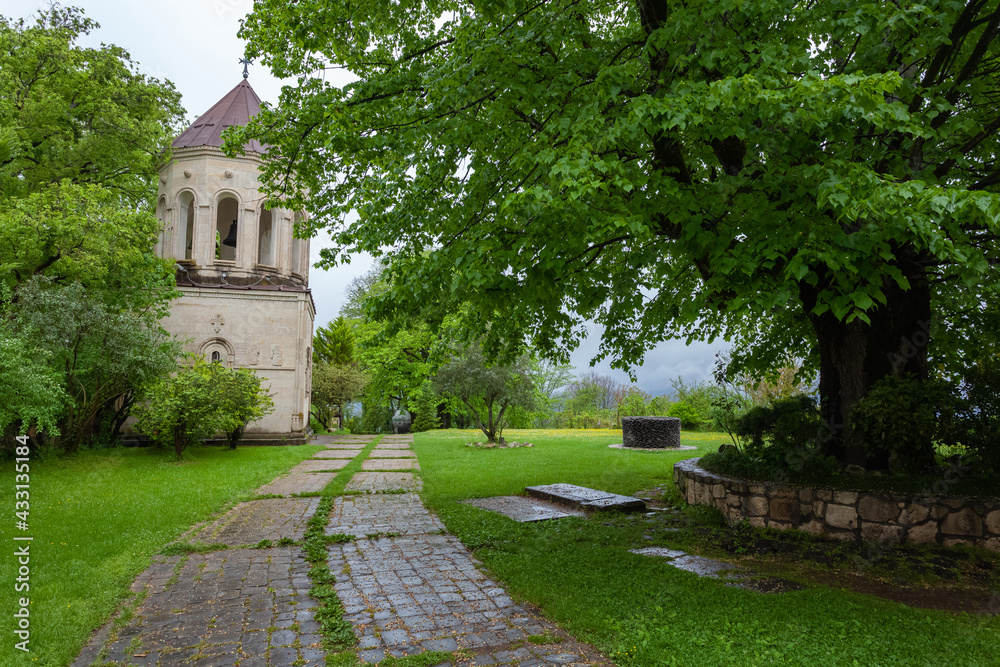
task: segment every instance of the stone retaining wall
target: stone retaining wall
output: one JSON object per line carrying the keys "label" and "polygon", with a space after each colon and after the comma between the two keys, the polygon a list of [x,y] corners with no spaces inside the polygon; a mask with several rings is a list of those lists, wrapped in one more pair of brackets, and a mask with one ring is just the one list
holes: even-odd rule
{"label": "stone retaining wall", "polygon": [[785,484],[752,482],[711,473],[698,466],[698,458],[678,462],[674,467],[675,484],[689,504],[712,506],[721,511],[730,525],[745,519],[753,526],[783,529],[793,528],[814,534],[820,534],[848,541],[874,540],[879,542],[934,543],[950,546],[961,544],[982,546],[1000,552],[1000,498],[968,498],[844,491]]}

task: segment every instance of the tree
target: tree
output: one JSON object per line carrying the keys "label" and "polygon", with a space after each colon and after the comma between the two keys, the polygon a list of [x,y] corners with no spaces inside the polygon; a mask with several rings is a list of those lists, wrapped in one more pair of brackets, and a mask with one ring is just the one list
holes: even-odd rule
{"label": "tree", "polygon": [[[415,399],[454,346],[450,337],[450,318],[435,322],[433,316],[428,316],[434,305],[424,304],[417,315],[387,319],[373,316],[369,310],[369,303],[388,288],[382,277],[386,266],[379,264],[366,274],[352,281],[348,289],[348,299],[341,311],[341,316],[350,313],[358,318],[356,326],[357,358],[368,380],[363,403],[365,430],[375,430],[385,425],[397,411],[410,408]],[[436,329],[428,323],[428,319],[436,325]]]}
{"label": "tree", "polygon": [[4,327],[0,327],[0,434],[15,424],[19,433],[26,433],[30,428],[47,429],[58,434],[57,422],[66,399],[58,373],[48,363],[45,351],[33,346],[27,337],[18,335]]}
{"label": "tree", "polygon": [[531,410],[536,393],[530,372],[530,361],[525,354],[510,365],[489,365],[480,347],[473,345],[441,367],[434,378],[433,386],[436,393],[458,399],[467,409],[490,443],[502,442],[502,432],[512,410],[518,407]]}
{"label": "tree", "polygon": [[[671,337],[732,339],[743,367],[763,369],[793,353],[818,371],[822,414],[833,435],[823,446],[845,462],[863,462],[865,450],[847,437],[850,409],[878,379],[889,375],[925,377],[936,326],[963,327],[963,304],[987,301],[995,291],[996,229],[1000,217],[996,40],[1000,9],[984,0],[932,0],[922,4],[711,0],[620,2],[562,0],[481,4],[431,1],[395,4],[261,0],[240,31],[278,77],[300,77],[236,139],[254,136],[276,148],[262,178],[267,192],[289,194],[295,207],[311,203],[313,228],[328,227],[335,239],[327,263],[357,251],[392,255],[388,293],[378,301],[383,313],[397,313],[415,300],[471,304],[462,325],[485,336],[486,350],[513,356],[527,335],[550,357],[578,344],[584,317],[605,326],[599,357],[627,370],[654,344]],[[314,73],[334,65],[356,73],[358,81],[339,89]],[[949,290],[961,298],[940,301]]]}
{"label": "tree", "polygon": [[620,382],[608,375],[600,375],[593,371],[582,375],[569,386],[568,392],[570,396],[568,403],[576,410],[592,409],[597,410],[609,410],[615,408],[617,404],[617,397],[623,388]]}
{"label": "tree", "polygon": [[132,209],[151,202],[155,194],[156,168],[183,115],[179,95],[170,82],[162,82],[139,74],[137,66],[122,47],[104,44],[97,48],[80,47],[78,40],[100,26],[78,8],[54,6],[38,11],[35,21],[0,18],[0,91],[0,125],[9,143],[7,151],[0,150],[0,199],[20,197],[61,182],[98,186],[111,192]]}
{"label": "tree", "polygon": [[222,426],[229,449],[235,449],[242,440],[247,426],[274,411],[274,404],[272,394],[262,386],[262,380],[253,370],[245,368],[236,368],[224,373],[216,373],[217,380],[222,388],[222,404],[218,410],[227,418]]}
{"label": "tree", "polygon": [[58,420],[61,444],[65,451],[72,452],[87,440],[98,415],[104,412],[114,425],[106,435],[113,438],[135,403],[153,383],[175,369],[180,347],[158,324],[158,313],[104,301],[106,294],[98,290],[87,290],[78,281],[61,287],[48,279],[37,278],[20,288],[18,301],[10,310],[12,325],[29,335],[35,347],[41,350],[67,399]]}
{"label": "tree", "polygon": [[554,362],[543,359],[533,360],[532,377],[540,397],[548,406],[556,402],[557,396],[563,388],[571,385],[575,378],[573,371],[576,370],[570,364]]}
{"label": "tree", "polygon": [[218,433],[231,433],[247,423],[270,413],[273,409],[273,403],[253,371],[246,369],[231,370],[217,363],[210,363],[199,357],[194,357],[192,365],[181,368],[175,375],[163,379],[150,391],[148,400],[137,408],[136,429],[148,435],[160,445],[172,447],[179,460],[188,445],[202,441]]}
{"label": "tree", "polygon": [[343,429],[343,416],[345,406],[361,397],[368,383],[368,377],[355,365],[342,366],[330,363],[319,363],[313,366],[312,383],[312,401],[316,409],[312,414],[328,431],[334,417],[338,418],[338,427]]}
{"label": "tree", "polygon": [[340,315],[324,327],[318,327],[314,333],[313,344],[313,358],[315,363],[324,363],[345,366],[355,363],[355,335],[352,325],[344,316]]}
{"label": "tree", "polygon": [[23,367],[34,391],[5,384],[0,396],[21,419],[20,429],[32,424],[58,435],[69,452],[78,447],[95,421],[107,426],[107,436],[114,437],[136,399],[154,380],[176,367],[176,348],[157,325],[176,292],[171,262],[152,255],[160,225],[153,214],[157,166],[183,112],[173,86],[141,75],[125,51],[117,46],[81,47],[77,42],[98,25],[76,9],[51,6],[33,22],[0,18],[0,155],[0,327],[8,334],[5,364]]}
{"label": "tree", "polygon": [[416,414],[410,428],[411,432],[421,432],[441,428],[441,422],[438,412],[440,402],[433,389],[432,383],[428,382],[417,392],[414,401],[414,410]]}

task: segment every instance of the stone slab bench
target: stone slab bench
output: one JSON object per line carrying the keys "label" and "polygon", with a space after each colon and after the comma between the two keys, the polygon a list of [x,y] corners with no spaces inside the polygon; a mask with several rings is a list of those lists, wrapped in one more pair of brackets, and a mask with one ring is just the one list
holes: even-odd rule
{"label": "stone slab bench", "polygon": [[536,498],[579,508],[588,511],[614,510],[626,512],[637,511],[645,511],[646,507],[643,501],[634,497],[624,496],[570,484],[561,484],[556,484],[528,487],[524,488],[529,496]]}

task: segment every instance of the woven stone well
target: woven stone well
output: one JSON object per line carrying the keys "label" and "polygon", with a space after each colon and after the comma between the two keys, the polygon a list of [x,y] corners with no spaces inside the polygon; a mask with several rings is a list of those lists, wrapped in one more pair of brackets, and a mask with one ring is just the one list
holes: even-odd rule
{"label": "woven stone well", "polygon": [[679,418],[671,417],[622,417],[623,441],[626,448],[651,449],[680,448],[680,439],[681,423]]}

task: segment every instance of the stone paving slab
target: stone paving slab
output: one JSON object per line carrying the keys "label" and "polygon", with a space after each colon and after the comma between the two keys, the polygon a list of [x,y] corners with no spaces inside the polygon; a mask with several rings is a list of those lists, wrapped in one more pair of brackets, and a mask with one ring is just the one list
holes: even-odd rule
{"label": "stone paving slab", "polygon": [[380,443],[413,443],[413,435],[384,435],[380,441]]}
{"label": "stone paving slab", "polygon": [[570,484],[551,484],[524,488],[528,495],[540,499],[573,506],[588,510],[645,511],[646,507],[643,501],[634,497],[620,495]]}
{"label": "stone paving slab", "polygon": [[414,493],[353,496],[343,496],[335,499],[326,531],[327,534],[344,534],[363,537],[377,533],[387,533],[404,535],[431,533],[444,531],[444,525],[425,508],[418,495]]}
{"label": "stone paving slab", "polygon": [[346,442],[358,442],[371,443],[375,438],[375,436],[365,435],[320,435],[310,440],[310,444],[323,445],[328,445],[333,443]]}
{"label": "stone paving slab", "polygon": [[404,459],[394,458],[392,459],[368,459],[362,462],[362,470],[367,471],[381,471],[404,470],[419,470],[419,465],[416,459]]}
{"label": "stone paving slab", "polygon": [[409,450],[412,444],[413,443],[399,442],[381,442],[376,445],[373,451],[392,450]]}
{"label": "stone paving slab", "polygon": [[380,450],[377,446],[373,451],[368,454],[369,458],[416,458],[416,454],[411,449],[386,449]]}
{"label": "stone paving slab", "polygon": [[352,459],[364,450],[358,449],[326,449],[316,453],[312,457],[312,459]]}
{"label": "stone paving slab", "polygon": [[[345,609],[344,617],[351,623],[359,642],[359,657],[366,663],[378,662],[388,655],[400,656],[434,650],[453,651],[461,648],[472,652],[474,665],[510,664],[531,665],[558,664],[605,665],[609,662],[591,647],[574,640],[556,626],[529,609],[515,603],[500,586],[484,576],[466,547],[451,535],[416,535],[374,540],[359,540],[352,544],[331,545],[329,567],[337,576],[335,587]],[[537,645],[524,641],[527,636],[547,633],[561,640],[556,643]]]}
{"label": "stone paving slab", "polygon": [[278,547],[267,549],[238,549],[186,556],[161,557],[133,583],[133,591],[147,590],[149,595],[137,607],[133,616],[110,642],[96,634],[73,663],[71,667],[90,667],[104,646],[109,650],[101,665],[146,665],[153,667],[232,665],[247,667],[319,667],[325,664],[320,627],[313,614],[316,603],[307,595],[311,584],[308,574],[309,567],[299,549],[294,547]]}
{"label": "stone paving slab", "polygon": [[278,499],[266,499],[240,503],[223,516],[208,525],[204,525],[189,532],[181,539],[233,546],[251,544],[256,544],[265,539],[275,542],[283,538],[298,540],[303,539],[307,522],[314,514],[319,501],[318,497],[308,498]]}
{"label": "stone paving slab", "polygon": [[326,451],[351,450],[356,451],[360,451],[367,445],[364,443],[333,443],[335,444],[326,445]]}
{"label": "stone paving slab", "polygon": [[422,488],[422,481],[409,472],[356,472],[345,488],[346,491],[382,492],[387,491],[414,491]]}
{"label": "stone paving slab", "polygon": [[294,473],[276,479],[270,483],[257,489],[258,494],[290,495],[294,493],[311,493],[320,491],[335,477],[337,473]]}
{"label": "stone paving slab", "polygon": [[463,500],[462,502],[482,509],[499,513],[517,522],[532,522],[569,517],[571,516],[586,517],[585,511],[533,498],[529,498],[522,496],[502,496],[486,498]]}
{"label": "stone paving slab", "polygon": [[332,470],[338,470],[344,467],[348,464],[349,460],[337,459],[309,459],[301,462],[290,470],[290,474],[301,473],[326,472]]}

